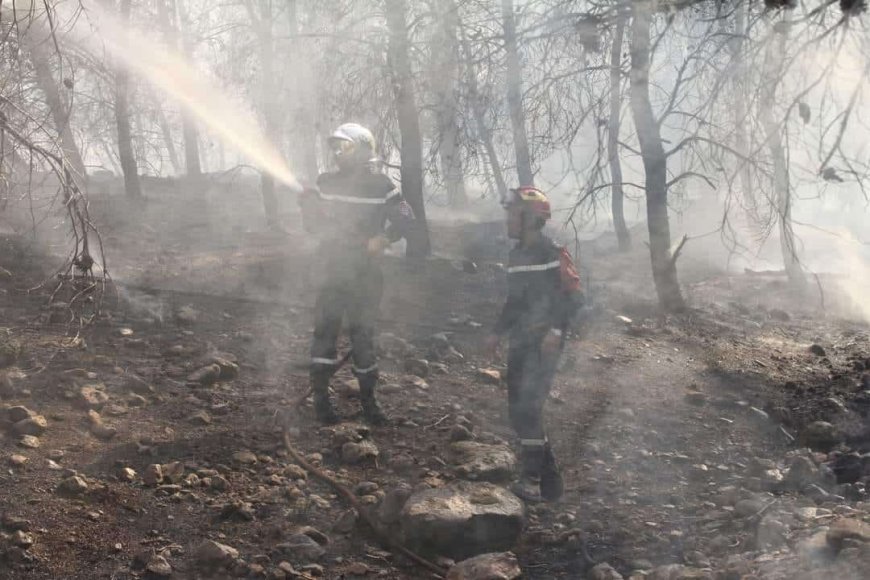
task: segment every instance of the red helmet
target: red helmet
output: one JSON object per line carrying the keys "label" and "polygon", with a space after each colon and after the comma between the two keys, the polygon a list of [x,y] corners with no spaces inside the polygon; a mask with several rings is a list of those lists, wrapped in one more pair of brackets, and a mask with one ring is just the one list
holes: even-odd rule
{"label": "red helmet", "polygon": [[521,205],[524,212],[527,212],[545,221],[551,219],[551,206],[548,197],[540,190],[534,187],[522,187],[511,190],[514,195],[508,205]]}

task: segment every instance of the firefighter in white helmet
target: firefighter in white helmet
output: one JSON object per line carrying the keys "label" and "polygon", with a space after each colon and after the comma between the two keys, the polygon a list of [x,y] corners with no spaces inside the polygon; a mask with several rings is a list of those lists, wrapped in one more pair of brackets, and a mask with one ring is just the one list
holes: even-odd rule
{"label": "firefighter in white helmet", "polygon": [[349,123],[339,126],[328,140],[338,171],[320,174],[316,187],[305,188],[301,200],[306,229],[321,238],[317,256],[323,273],[316,304],[315,327],[311,350],[311,381],[317,418],[324,423],[336,423],[339,419],[329,396],[329,382],[339,362],[336,343],[345,317],[352,345],[353,371],[359,382],[363,418],[372,424],[382,424],[387,420],[375,396],[379,375],[374,340],[375,325],[383,288],[383,278],[379,262],[385,248],[414,231],[414,215],[397,186],[381,170],[372,133],[360,124]]}

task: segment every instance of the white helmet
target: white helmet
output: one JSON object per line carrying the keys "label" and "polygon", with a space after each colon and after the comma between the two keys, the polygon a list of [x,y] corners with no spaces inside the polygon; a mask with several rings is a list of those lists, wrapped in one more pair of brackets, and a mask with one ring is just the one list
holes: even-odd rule
{"label": "white helmet", "polygon": [[375,156],[375,140],[371,131],[356,123],[346,123],[338,127],[328,139],[334,155],[339,165],[348,165],[369,163]]}

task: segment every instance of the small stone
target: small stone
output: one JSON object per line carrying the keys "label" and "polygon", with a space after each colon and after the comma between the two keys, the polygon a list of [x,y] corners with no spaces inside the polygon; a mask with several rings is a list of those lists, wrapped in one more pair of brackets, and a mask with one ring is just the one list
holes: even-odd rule
{"label": "small stone", "polygon": [[61,482],[58,487],[58,491],[65,494],[74,495],[80,495],[84,493],[88,490],[88,485],[82,477],[78,476],[70,476]]}
{"label": "small stone", "polygon": [[173,571],[171,566],[163,556],[155,554],[149,560],[145,568],[147,572],[152,574],[157,577],[165,578],[171,576]]}
{"label": "small stone", "polygon": [[736,502],[734,510],[735,514],[741,517],[750,517],[755,515],[762,511],[765,505],[762,501],[751,499],[747,499]]}
{"label": "small stone", "polygon": [[308,535],[300,533],[290,536],[286,542],[275,547],[297,561],[310,562],[318,560],[324,556],[326,552],[322,546]]}
{"label": "small stone", "polygon": [[107,441],[113,438],[117,435],[117,429],[104,424],[101,417],[97,411],[93,410],[88,411],[88,417],[90,424],[90,432],[97,438],[104,441]]}
{"label": "small stone", "polygon": [[27,532],[31,530],[32,526],[31,522],[27,519],[7,514],[2,517],[0,523],[4,529],[12,532],[19,531]]}
{"label": "small stone", "polygon": [[104,385],[100,383],[81,386],[79,392],[78,405],[87,410],[99,410],[103,408],[110,398],[104,391]]}
{"label": "small stone", "polygon": [[424,359],[407,359],[405,362],[405,371],[411,374],[424,379],[430,375],[430,366],[428,361]]}
{"label": "small stone", "polygon": [[347,573],[358,576],[364,576],[368,574],[371,570],[367,565],[361,562],[354,562],[347,567],[346,570]]}
{"label": "small stone", "polygon": [[341,456],[344,461],[351,464],[356,464],[371,459],[376,459],[379,455],[379,450],[375,443],[369,440],[365,440],[358,442],[348,442],[343,444],[341,448]]}
{"label": "small stone", "polygon": [[131,482],[135,481],[137,473],[132,469],[128,467],[124,467],[119,471],[118,476],[119,480],[126,482]]}
{"label": "small stone", "polygon": [[289,479],[294,480],[307,480],[307,472],[301,467],[295,464],[290,464],[284,468],[283,475]]}
{"label": "small stone", "polygon": [[219,378],[221,380],[230,380],[238,377],[240,372],[239,365],[229,359],[222,357],[213,357],[210,364],[215,364],[220,367]]}
{"label": "small stone", "polygon": [[26,407],[22,406],[13,406],[5,410],[6,416],[6,420],[13,424],[14,424],[36,415],[37,414]]}
{"label": "small stone", "polygon": [[176,319],[180,324],[187,325],[192,325],[197,322],[200,314],[192,305],[186,305],[179,308],[175,315]]}
{"label": "small stone", "polygon": [[43,434],[46,430],[48,425],[46,419],[40,415],[33,415],[29,417],[17,422],[13,425],[13,432],[16,434],[21,436],[26,435],[38,436]]}
{"label": "small stone", "polygon": [[28,549],[35,544],[35,539],[33,534],[20,530],[15,531],[10,539],[11,543],[16,546],[24,549]]}
{"label": "small stone", "polygon": [[499,370],[493,369],[478,369],[477,374],[479,378],[483,380],[483,382],[490,384],[497,385],[501,384],[501,374]]}
{"label": "small stone", "polygon": [[[209,479],[207,486],[211,489],[217,491],[226,491],[230,489],[230,484],[228,480],[224,477],[220,475],[216,475],[206,479]],[[205,482],[205,478],[203,481]]]}
{"label": "small stone", "polygon": [[196,426],[206,426],[212,424],[212,418],[207,412],[203,410],[196,413],[189,417],[189,422]]}
{"label": "small stone", "polygon": [[591,580],[623,580],[623,576],[616,571],[612,566],[606,563],[602,563],[593,567],[589,574],[588,578]]}
{"label": "small stone", "polygon": [[221,517],[226,520],[249,521],[253,521],[255,517],[254,511],[252,505],[248,502],[240,501],[236,501],[224,505],[221,512]]}
{"label": "small stone", "polygon": [[810,353],[816,356],[822,357],[826,356],[826,351],[821,345],[817,344],[812,344],[808,349]]}
{"label": "small stone", "polygon": [[161,464],[152,464],[145,468],[143,475],[143,481],[146,486],[154,487],[163,482],[163,474]]}
{"label": "small stone", "polygon": [[28,461],[28,458],[25,456],[14,454],[9,458],[10,465],[15,468],[23,468]]}
{"label": "small stone", "polygon": [[787,543],[788,527],[778,519],[772,516],[765,516],[759,523],[756,535],[756,543],[759,550],[771,550],[778,549]]}
{"label": "small stone", "polygon": [[[515,555],[511,551],[502,553],[486,553],[460,562],[451,567],[445,580],[516,580],[522,577],[522,571]],[[590,578],[596,578],[593,574]],[[616,576],[611,579],[616,580]]]}
{"label": "small stone", "polygon": [[287,561],[283,561],[278,564],[278,570],[291,578],[295,578],[299,576],[299,572]]}
{"label": "small stone", "polygon": [[217,567],[226,566],[239,557],[239,551],[232,547],[210,540],[206,540],[198,545],[194,552],[194,556],[199,563],[207,567]]}
{"label": "small stone", "polygon": [[33,449],[37,449],[42,445],[38,437],[31,435],[24,435],[19,441],[19,445],[26,448]]}
{"label": "small stone", "polygon": [[452,443],[450,449],[451,462],[454,466],[457,475],[462,478],[477,481],[504,482],[510,480],[513,475],[516,465],[516,457],[509,447],[502,445],[490,445],[468,441]]}
{"label": "small stone", "polygon": [[801,491],[809,485],[820,482],[820,477],[819,470],[813,462],[808,458],[804,456],[797,456],[792,459],[786,472],[783,482],[784,487],[792,490]]}
{"label": "small stone", "polygon": [[185,471],[184,464],[178,461],[173,462],[161,465],[161,469],[163,480],[173,484],[179,484],[183,479]]}
{"label": "small stone", "polygon": [[203,367],[190,374],[187,378],[188,383],[193,383],[208,386],[214,384],[220,379],[221,373],[221,367],[215,363]]}
{"label": "small stone", "polygon": [[379,488],[377,483],[365,481],[366,482],[361,482],[356,485],[353,490],[355,495],[359,496],[370,495],[375,493]]}
{"label": "small stone", "polygon": [[800,434],[800,439],[801,443],[813,449],[827,451],[837,443],[838,439],[838,434],[836,429],[831,423],[824,421],[816,421],[808,425]]}
{"label": "small stone", "polygon": [[857,519],[849,518],[841,518],[833,523],[828,530],[826,537],[828,544],[836,550],[841,549],[846,541],[853,540],[863,543],[870,543],[870,524]]}
{"label": "small stone", "polygon": [[245,465],[252,465],[257,463],[258,461],[257,455],[249,451],[240,451],[235,453],[231,456],[235,462]]}
{"label": "small stone", "polygon": [[466,427],[462,425],[457,424],[452,427],[450,433],[450,439],[452,442],[469,441],[474,438],[474,434]]}

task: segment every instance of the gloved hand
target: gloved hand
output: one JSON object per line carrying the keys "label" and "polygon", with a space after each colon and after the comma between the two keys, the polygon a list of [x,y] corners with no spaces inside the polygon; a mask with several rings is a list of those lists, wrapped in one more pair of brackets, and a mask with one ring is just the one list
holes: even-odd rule
{"label": "gloved hand", "polygon": [[369,239],[367,243],[367,251],[370,256],[375,257],[382,255],[384,251],[390,244],[390,243],[387,237],[383,235],[378,235]]}
{"label": "gloved hand", "polygon": [[542,341],[541,348],[542,353],[546,356],[553,356],[557,355],[561,347],[562,339],[561,331],[554,329],[547,333]]}

